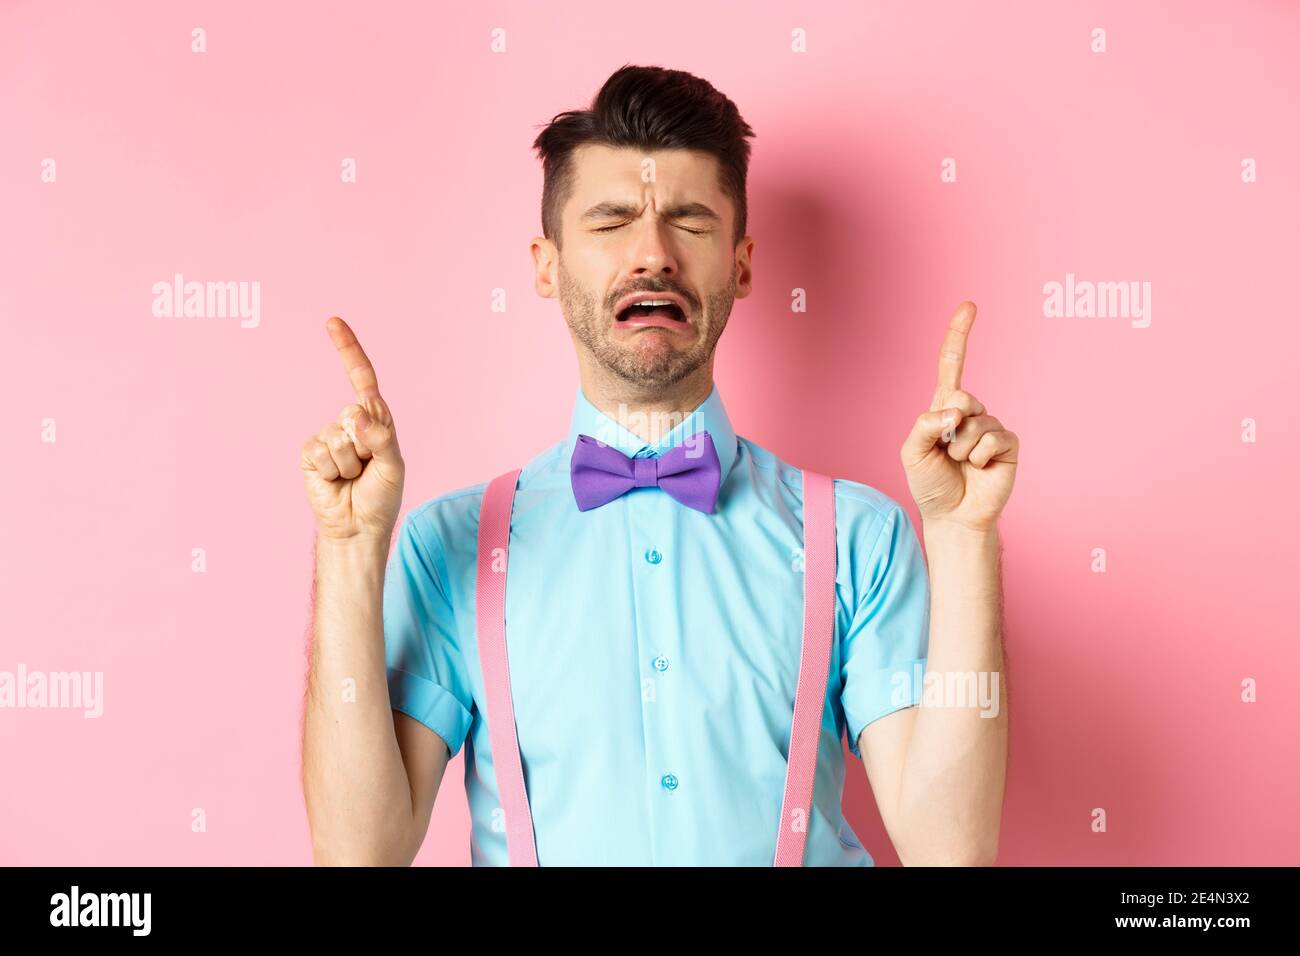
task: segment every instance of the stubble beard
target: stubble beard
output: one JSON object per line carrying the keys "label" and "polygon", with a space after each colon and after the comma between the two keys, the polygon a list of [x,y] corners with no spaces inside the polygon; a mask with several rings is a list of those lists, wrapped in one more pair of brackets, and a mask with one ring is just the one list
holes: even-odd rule
{"label": "stubble beard", "polygon": [[618,345],[614,339],[613,318],[602,302],[573,279],[561,263],[558,269],[560,303],[563,315],[573,335],[606,371],[637,389],[663,389],[673,386],[705,365],[709,360],[724,329],[735,300],[736,273],[733,268],[726,287],[707,296],[703,308],[691,316],[697,330],[704,329],[688,349],[676,349],[664,342],[650,341],[673,333],[644,331],[633,334],[629,345]]}

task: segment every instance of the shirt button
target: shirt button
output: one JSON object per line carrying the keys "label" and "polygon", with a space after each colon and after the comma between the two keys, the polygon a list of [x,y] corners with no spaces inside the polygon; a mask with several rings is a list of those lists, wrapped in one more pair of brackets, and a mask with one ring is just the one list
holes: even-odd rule
{"label": "shirt button", "polygon": [[669,663],[667,657],[660,655],[653,660],[653,665],[655,669],[662,672],[668,669]]}
{"label": "shirt button", "polygon": [[661,783],[665,790],[672,791],[678,788],[678,779],[672,773],[667,773],[661,779]]}
{"label": "shirt button", "polygon": [[645,553],[645,559],[648,563],[657,564],[662,560],[662,555],[656,548],[650,548]]}

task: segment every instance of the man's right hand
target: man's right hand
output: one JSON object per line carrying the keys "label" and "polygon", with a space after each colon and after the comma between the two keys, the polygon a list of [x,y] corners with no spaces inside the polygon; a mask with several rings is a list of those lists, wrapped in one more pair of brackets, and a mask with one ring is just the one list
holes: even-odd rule
{"label": "man's right hand", "polygon": [[304,473],[307,498],[314,512],[320,537],[341,540],[362,537],[388,544],[400,511],[405,471],[391,414],[379,393],[375,371],[352,330],[340,317],[330,317],[325,326],[344,364],[357,399],[302,446],[301,466]]}

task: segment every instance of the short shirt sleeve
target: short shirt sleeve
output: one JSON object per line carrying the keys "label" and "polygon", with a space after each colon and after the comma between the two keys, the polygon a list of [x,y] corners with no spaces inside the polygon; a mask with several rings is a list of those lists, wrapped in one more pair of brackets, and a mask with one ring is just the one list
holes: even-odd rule
{"label": "short shirt sleeve", "polygon": [[841,647],[842,702],[850,751],[861,760],[857,737],[868,724],[899,709],[919,704],[928,648],[929,612],[929,577],[921,547],[907,512],[893,500],[881,520],[865,564],[865,575],[858,583],[858,599],[847,635],[843,637]]}
{"label": "short shirt sleeve", "polygon": [[436,533],[427,538],[421,534],[418,510],[404,519],[384,580],[383,617],[388,689],[391,707],[425,724],[445,741],[452,757],[460,750],[471,724],[473,700],[455,625],[453,609],[445,579],[445,562]]}

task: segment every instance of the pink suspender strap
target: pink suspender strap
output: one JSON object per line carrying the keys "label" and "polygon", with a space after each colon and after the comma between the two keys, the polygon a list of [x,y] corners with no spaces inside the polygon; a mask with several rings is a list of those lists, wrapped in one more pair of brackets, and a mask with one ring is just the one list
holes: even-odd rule
{"label": "pink suspender strap", "polygon": [[[804,470],[804,612],[802,644],[785,784],[774,866],[802,866],[809,823],[831,648],[835,638],[835,582],[836,560],[835,516],[832,478]],[[536,842],[522,769],[509,680],[505,622],[505,589],[510,523],[519,470],[514,470],[489,481],[482,503],[478,542],[476,596],[479,654],[485,689],[489,736],[506,829],[510,866],[537,866]]]}
{"label": "pink suspender strap", "polygon": [[521,469],[499,475],[488,484],[481,506],[477,556],[476,611],[480,662],[484,683],[490,744],[506,830],[508,857],[511,866],[537,866],[534,832],[522,768],[510,687],[505,625],[505,595],[510,525],[516,484]]}
{"label": "pink suspender strap", "polygon": [[788,757],[787,773],[774,866],[801,866],[810,819],[820,730],[824,707],[831,648],[835,635],[835,583],[836,561],[835,517],[832,479],[824,475],[803,470],[804,557],[804,612],[801,656]]}

